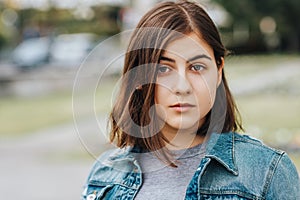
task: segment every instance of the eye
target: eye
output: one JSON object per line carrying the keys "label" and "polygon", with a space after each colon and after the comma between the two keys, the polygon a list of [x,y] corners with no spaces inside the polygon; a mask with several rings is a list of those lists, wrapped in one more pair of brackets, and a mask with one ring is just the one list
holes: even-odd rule
{"label": "eye", "polygon": [[158,69],[158,73],[166,73],[170,71],[171,71],[170,67],[163,65],[161,66],[159,66]]}
{"label": "eye", "polygon": [[201,70],[205,69],[205,66],[204,66],[200,64],[195,64],[193,65],[189,68],[193,71],[197,71],[195,72],[199,71],[203,71]]}

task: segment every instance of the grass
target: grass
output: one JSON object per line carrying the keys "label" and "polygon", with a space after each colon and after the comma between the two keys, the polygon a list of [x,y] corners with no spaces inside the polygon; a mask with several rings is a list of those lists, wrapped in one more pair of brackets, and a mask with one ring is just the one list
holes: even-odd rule
{"label": "grass", "polygon": [[13,136],[20,133],[33,131],[40,128],[49,126],[65,122],[70,118],[72,112],[71,105],[71,101],[70,94],[67,93],[63,94],[58,94],[40,97],[34,98],[19,98],[15,97],[11,98],[4,98],[0,99],[1,110],[0,115],[0,120],[2,124],[0,127],[1,136],[5,135],[8,136]]}
{"label": "grass", "polygon": [[257,55],[231,56],[227,57],[225,61],[225,70],[227,77],[229,80],[234,79],[232,80],[250,76],[258,72],[269,69],[273,67],[277,67],[281,65],[284,66],[284,63],[289,62],[295,62],[300,61],[300,59],[299,55],[278,55],[274,54],[276,55]]}
{"label": "grass", "polygon": [[272,141],[272,135],[267,133],[273,133],[277,130],[282,129],[295,130],[300,129],[299,123],[300,115],[300,97],[298,96],[280,95],[266,94],[264,95],[259,95],[244,97],[240,97],[236,99],[240,112],[243,117],[244,121],[246,127],[251,127],[256,126],[260,128],[266,135],[266,140]]}
{"label": "grass", "polygon": [[300,171],[300,157],[299,159],[300,155],[298,154],[287,154],[289,155],[291,159],[294,163],[298,171],[299,173]]}
{"label": "grass", "polygon": [[[55,93],[44,96],[31,98],[11,97],[0,98],[0,119],[1,123],[0,130],[0,137],[15,137],[25,135],[41,129],[73,121],[72,96],[72,91],[67,91],[65,92]],[[102,102],[96,103],[96,112],[108,112],[110,105],[110,98],[106,98],[111,96],[111,89],[114,85],[114,80],[103,82],[102,84],[95,93],[95,96],[88,95],[84,90],[79,93],[76,93],[75,100],[76,117],[82,118],[92,116],[94,111],[86,108],[93,107],[94,97],[96,100],[101,99]]]}

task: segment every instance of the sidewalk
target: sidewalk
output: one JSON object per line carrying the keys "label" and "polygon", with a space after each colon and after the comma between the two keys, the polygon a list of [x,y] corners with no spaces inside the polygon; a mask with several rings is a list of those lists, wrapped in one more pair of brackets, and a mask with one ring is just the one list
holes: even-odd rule
{"label": "sidewalk", "polygon": [[95,121],[89,119],[78,124],[80,131],[80,136],[82,140],[86,145],[90,152],[87,152],[81,143],[78,134],[75,130],[73,123],[35,133],[27,137],[2,141],[0,143],[0,199],[47,200],[52,200],[79,199],[85,180],[92,165],[95,160],[90,153],[97,157],[106,146],[106,140],[103,135],[99,133],[99,130]]}

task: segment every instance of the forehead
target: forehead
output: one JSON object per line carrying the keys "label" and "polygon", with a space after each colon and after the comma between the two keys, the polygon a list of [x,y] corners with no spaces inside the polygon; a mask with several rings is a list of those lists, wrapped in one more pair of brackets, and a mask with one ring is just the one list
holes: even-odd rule
{"label": "forehead", "polygon": [[191,33],[177,39],[169,43],[164,50],[164,55],[174,54],[186,59],[188,59],[193,56],[200,54],[204,54],[214,59],[214,55],[213,50],[207,43],[206,41],[201,38],[198,37],[195,33]]}

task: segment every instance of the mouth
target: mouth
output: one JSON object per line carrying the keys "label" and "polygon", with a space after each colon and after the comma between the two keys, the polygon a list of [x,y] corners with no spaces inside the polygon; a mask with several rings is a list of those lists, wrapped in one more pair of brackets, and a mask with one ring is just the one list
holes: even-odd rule
{"label": "mouth", "polygon": [[195,105],[187,103],[178,103],[174,104],[170,106],[168,106],[176,111],[181,112],[185,112],[195,107]]}

